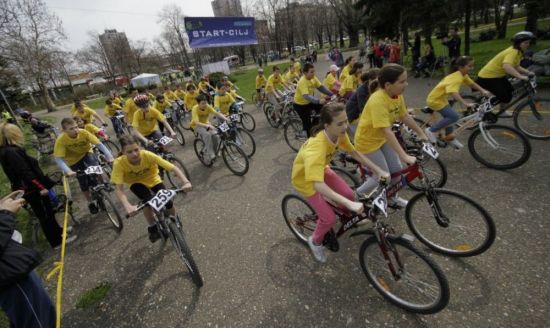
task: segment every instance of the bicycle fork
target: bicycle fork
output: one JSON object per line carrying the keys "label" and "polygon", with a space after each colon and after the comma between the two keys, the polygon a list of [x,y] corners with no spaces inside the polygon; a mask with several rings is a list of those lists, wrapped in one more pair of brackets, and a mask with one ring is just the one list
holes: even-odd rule
{"label": "bicycle fork", "polygon": [[429,189],[424,192],[433,215],[436,221],[441,227],[445,227],[445,228],[449,226],[449,219],[444,215],[437,198],[436,193],[434,193],[432,188]]}
{"label": "bicycle fork", "polygon": [[[396,282],[401,279],[401,272],[404,266],[401,260],[397,251],[387,242],[385,229],[381,229],[383,230],[378,230],[376,236],[380,250],[391,273]],[[390,256],[390,252],[395,259],[395,264]],[[397,263],[397,268],[395,267]]]}

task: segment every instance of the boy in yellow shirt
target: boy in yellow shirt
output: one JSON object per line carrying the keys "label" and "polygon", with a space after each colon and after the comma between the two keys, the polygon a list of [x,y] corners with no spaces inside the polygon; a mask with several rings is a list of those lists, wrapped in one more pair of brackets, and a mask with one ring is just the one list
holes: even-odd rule
{"label": "boy in yellow shirt", "polygon": [[192,108],[191,128],[199,134],[200,138],[204,141],[206,152],[203,156],[211,162],[216,157],[215,152],[218,146],[219,140],[216,128],[210,124],[208,119],[210,115],[216,116],[220,122],[227,121],[229,120],[222,114],[216,111],[213,107],[209,105],[205,96],[201,95],[197,98],[198,104]]}
{"label": "boy in yellow shirt", "polygon": [[125,134],[122,126],[124,122],[120,120],[116,117],[122,115],[123,115],[123,109],[118,105],[114,103],[112,99],[107,99],[106,101],[106,105],[104,109],[104,112],[106,116],[110,119],[113,126],[113,128],[118,138],[121,134]]}
{"label": "boy in yellow shirt", "polygon": [[[87,167],[99,165],[97,158],[91,151],[94,144],[105,156],[109,163],[113,163],[113,157],[109,150],[102,144],[96,136],[85,130],[79,129],[75,121],[71,118],[65,118],[61,121],[62,131],[63,131],[57,139],[54,146],[54,152],[55,162],[66,175],[71,176],[76,175],[75,171],[84,171]],[[88,202],[89,209],[92,214],[96,214],[99,211],[96,203],[92,201],[89,189],[97,184],[96,179],[83,175],[77,177],[81,190]]]}
{"label": "boy in yellow shirt", "polygon": [[75,101],[74,108],[75,109],[71,111],[72,116],[80,117],[81,118],[87,123],[93,123],[93,119],[94,117],[98,119],[102,124],[103,126],[107,126],[107,125],[103,119],[96,113],[96,111],[85,105],[80,101]]}
{"label": "boy in yellow shirt", "polygon": [[264,70],[260,68],[256,77],[255,84],[255,86],[257,94],[257,103],[259,104],[263,103],[265,94],[264,90],[267,80],[264,74]]}
{"label": "boy in yellow shirt", "polygon": [[187,85],[187,91],[184,102],[187,111],[191,111],[191,110],[194,106],[198,104],[197,99],[199,95],[199,93],[196,88],[194,84],[191,83]]}
{"label": "boy in yellow shirt", "polygon": [[214,107],[217,112],[220,112],[225,115],[229,115],[231,107],[235,102],[235,100],[231,94],[227,92],[228,87],[224,84],[221,81],[218,85],[218,91],[214,98]]}
{"label": "boy in yellow shirt", "polygon": [[101,142],[102,139],[109,140],[109,136],[106,134],[104,130],[94,125],[89,123],[85,123],[80,117],[75,117],[73,118],[77,125],[79,129],[83,129],[89,132],[93,135],[99,138]]}
{"label": "boy in yellow shirt", "polygon": [[158,122],[164,125],[166,129],[170,132],[172,139],[177,135],[172,129],[163,114],[156,109],[150,106],[148,97],[144,95],[139,95],[133,100],[138,108],[134,115],[132,125],[134,128],[134,134],[146,145],[162,138],[162,134],[158,128]]}

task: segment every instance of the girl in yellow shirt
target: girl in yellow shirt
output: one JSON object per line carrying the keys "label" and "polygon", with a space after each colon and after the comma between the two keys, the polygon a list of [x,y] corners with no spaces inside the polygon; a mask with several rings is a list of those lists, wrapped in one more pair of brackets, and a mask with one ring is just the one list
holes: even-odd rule
{"label": "girl in yellow shirt", "polygon": [[334,65],[330,65],[330,69],[325,78],[323,81],[323,86],[324,86],[333,93],[338,93],[339,90],[341,86],[341,84],[337,77],[337,73],[339,69],[338,66]]}
{"label": "girl in yellow shirt", "polygon": [[354,56],[350,56],[345,60],[344,65],[340,74],[339,80],[342,84],[344,82],[349,75],[349,73],[353,66],[356,62],[356,58]]}
{"label": "girl in yellow shirt", "polygon": [[195,85],[191,83],[186,86],[187,91],[184,102],[187,111],[191,111],[191,110],[194,106],[198,104],[197,100],[196,100],[199,95],[199,93],[196,89]]}
{"label": "girl in yellow shirt", "polygon": [[[180,169],[156,154],[140,148],[138,140],[133,136],[129,135],[125,135],[120,138],[120,142],[122,149],[122,154],[114,161],[111,181],[116,187],[115,192],[117,197],[122,204],[128,215],[133,216],[137,213],[137,206],[130,204],[125,193],[124,186],[129,185],[131,191],[143,202],[148,202],[160,189],[166,189],[159,174],[159,166],[168,171],[173,171],[181,182],[184,191],[190,191],[193,187],[188,179]],[[144,215],[149,225],[148,229],[150,242],[154,242],[160,238],[154,219],[153,212],[149,206],[144,208]],[[171,201],[166,206],[171,216],[176,216],[176,211]]]}
{"label": "girl in yellow shirt", "polygon": [[350,71],[343,84],[339,91],[340,97],[347,99],[354,93],[357,88],[359,84],[359,80],[362,73],[363,65],[362,63],[355,63]]}
{"label": "girl in yellow shirt", "polygon": [[461,85],[465,84],[487,96],[490,95],[488,91],[482,88],[471,79],[467,74],[474,68],[474,61],[472,57],[466,56],[461,56],[454,60],[452,64],[454,72],[446,76],[429,94],[427,98],[427,104],[431,109],[440,113],[443,117],[442,119],[425,130],[427,136],[432,143],[437,143],[437,131],[445,128],[446,135],[445,139],[453,146],[458,149],[464,147],[459,141],[454,138],[452,125],[459,119],[459,114],[454,111],[448,101],[448,97],[452,96],[457,102],[461,103],[466,107],[474,107],[473,103],[466,102],[460,95],[459,92]]}
{"label": "girl in yellow shirt", "polygon": [[[415,131],[420,138],[426,141],[428,140],[424,132],[415,122],[413,118],[409,115],[402,95],[407,85],[407,73],[405,68],[397,64],[386,64],[379,72],[377,82],[371,83],[371,94],[360,117],[355,136],[355,145],[356,149],[385,171],[393,173],[401,171],[401,161],[407,164],[412,164],[416,162],[416,158],[407,154],[396,138],[392,130],[393,123],[397,120],[403,121],[408,127]],[[377,180],[368,178],[365,183],[356,190],[360,194],[371,192],[377,185]],[[404,207],[408,201],[396,196],[393,200],[396,205]],[[397,176],[396,180],[401,179]]]}
{"label": "girl in yellow shirt", "polygon": [[333,156],[338,149],[343,149],[363,165],[368,167],[380,177],[389,175],[358,152],[351,143],[347,134],[348,121],[344,105],[339,103],[333,103],[325,106],[321,109],[319,125],[315,126],[312,132],[313,136],[303,144],[294,161],[292,172],[292,183],[295,189],[306,198],[307,202],[312,206],[318,217],[317,224],[315,230],[308,240],[308,244],[315,258],[321,262],[326,262],[326,258],[322,244],[325,235],[332,227],[335,222],[335,214],[326,200],[334,202],[358,213],[363,211],[363,204],[355,201],[354,193],[344,180],[332,171],[328,165]]}

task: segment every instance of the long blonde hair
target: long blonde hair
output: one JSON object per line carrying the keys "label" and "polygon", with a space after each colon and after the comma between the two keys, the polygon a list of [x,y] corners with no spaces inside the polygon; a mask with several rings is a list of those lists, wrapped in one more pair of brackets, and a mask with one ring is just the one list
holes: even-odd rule
{"label": "long blonde hair", "polygon": [[13,124],[7,123],[0,123],[0,146],[15,145],[22,147],[24,146],[24,138],[23,133],[19,127]]}

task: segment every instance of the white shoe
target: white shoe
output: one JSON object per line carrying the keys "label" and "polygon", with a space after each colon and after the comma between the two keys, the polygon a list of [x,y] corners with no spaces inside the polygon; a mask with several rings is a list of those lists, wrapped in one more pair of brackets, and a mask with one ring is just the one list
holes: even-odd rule
{"label": "white shoe", "polygon": [[448,144],[452,146],[456,149],[460,149],[464,147],[462,143],[460,143],[456,138],[450,141],[448,141]]}
{"label": "white shoe", "polygon": [[431,143],[437,143],[437,135],[430,131],[430,128],[427,128],[424,130],[426,135]]}
{"label": "white shoe", "polygon": [[320,246],[314,244],[311,235],[308,239],[308,245],[310,248],[316,260],[324,264],[327,260],[326,256],[324,252],[324,246],[320,245]]}
{"label": "white shoe", "polygon": [[407,206],[408,202],[409,201],[396,195],[392,199],[391,197],[390,204],[388,205],[401,208],[405,208]]}

